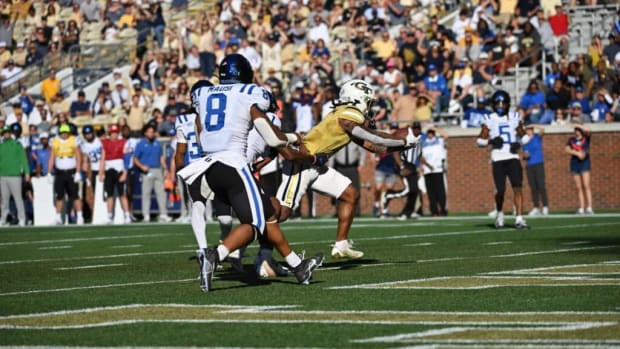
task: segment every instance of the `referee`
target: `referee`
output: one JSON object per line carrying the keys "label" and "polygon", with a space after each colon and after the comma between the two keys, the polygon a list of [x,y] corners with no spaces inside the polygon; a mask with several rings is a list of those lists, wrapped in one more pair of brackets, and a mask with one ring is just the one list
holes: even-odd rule
{"label": "referee", "polygon": [[[365,162],[365,152],[362,147],[353,142],[349,142],[346,146],[342,148],[335,154],[331,158],[333,168],[351,180],[352,184],[357,191],[360,192],[360,173],[359,175],[360,168],[364,166]],[[359,216],[361,211],[360,206],[360,200],[357,200],[355,215]],[[338,204],[336,201],[336,208]]]}
{"label": "referee", "polygon": [[[398,218],[400,220],[405,220],[409,218],[417,218],[417,214],[413,214],[419,189],[417,184],[418,180],[418,175],[416,165],[421,149],[421,145],[398,153],[394,152],[394,159],[399,168],[403,181],[404,187],[401,191],[388,190],[383,198],[382,207],[387,207],[390,199],[406,197],[406,202]],[[410,127],[413,133],[417,138],[421,133],[421,125],[419,121],[414,121]]]}

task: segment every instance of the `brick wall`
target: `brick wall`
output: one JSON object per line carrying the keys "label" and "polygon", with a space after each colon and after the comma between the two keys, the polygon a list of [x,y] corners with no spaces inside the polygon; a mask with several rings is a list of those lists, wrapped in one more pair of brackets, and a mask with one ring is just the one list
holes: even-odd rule
{"label": "brick wall", "polygon": [[[449,130],[448,151],[448,204],[450,212],[487,212],[494,208],[494,188],[492,180],[489,150],[475,147],[476,130]],[[620,133],[616,129],[620,127],[604,125],[595,125],[591,145],[593,209],[620,209]],[[578,206],[575,185],[569,171],[569,156],[564,153],[565,142],[572,135],[570,127],[549,127],[543,139],[547,188],[550,210],[575,210]],[[334,209],[329,199],[317,194],[316,212],[318,216],[334,214]],[[361,174],[362,185],[367,184],[374,185],[374,163],[370,154]],[[372,189],[361,188],[362,213],[367,214],[371,213],[373,204]],[[524,172],[525,212],[532,208],[531,196]],[[504,210],[508,211],[512,209],[512,192],[507,188]],[[391,213],[397,214],[402,206],[401,200],[396,200],[389,206]],[[304,198],[302,202],[302,214],[307,212]],[[424,212],[428,212],[427,206]]]}

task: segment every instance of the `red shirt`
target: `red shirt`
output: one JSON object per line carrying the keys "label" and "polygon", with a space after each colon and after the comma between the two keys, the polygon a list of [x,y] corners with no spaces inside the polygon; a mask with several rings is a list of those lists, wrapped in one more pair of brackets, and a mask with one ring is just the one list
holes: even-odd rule
{"label": "red shirt", "polygon": [[560,13],[562,14],[557,14],[553,16],[550,16],[548,20],[551,27],[555,36],[566,35],[568,34],[568,17],[566,13]]}
{"label": "red shirt", "polygon": [[126,142],[126,138],[120,138],[115,140],[109,139],[103,139],[102,142],[105,153],[105,159],[106,161],[110,160],[114,160],[123,159],[123,150],[125,146]]}

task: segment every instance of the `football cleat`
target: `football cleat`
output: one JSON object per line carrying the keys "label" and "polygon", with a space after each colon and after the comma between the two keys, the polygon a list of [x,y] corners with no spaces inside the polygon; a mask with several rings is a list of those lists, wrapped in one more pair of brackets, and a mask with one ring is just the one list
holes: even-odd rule
{"label": "football cleat", "polygon": [[353,259],[358,259],[364,257],[364,252],[355,250],[351,247],[353,246],[353,242],[354,241],[350,240],[348,241],[347,242],[347,246],[344,248],[340,248],[335,244],[332,249],[331,254],[334,259],[348,258]]}
{"label": "football cleat", "polygon": [[534,208],[527,214],[530,216],[537,216],[541,215],[541,213],[539,209],[535,207],[536,208]]}
{"label": "football cleat", "polygon": [[309,282],[312,276],[313,271],[322,265],[324,258],[323,253],[318,252],[314,257],[302,260],[300,264],[296,268],[292,269],[299,283],[305,285],[309,284]]}
{"label": "football cleat", "polygon": [[520,220],[522,221],[515,222],[515,228],[519,230],[528,229],[529,229],[529,227],[525,221],[526,220]]}
{"label": "football cleat", "polygon": [[495,223],[495,228],[498,229],[503,228],[504,226],[504,216],[503,212],[498,212],[496,216]]}
{"label": "football cleat", "polygon": [[206,249],[199,249],[196,251],[198,266],[199,264],[199,272],[200,286],[203,291],[208,291],[207,286],[207,268],[206,253]]}
{"label": "football cleat", "polygon": [[[201,287],[204,292],[208,292],[212,290],[212,284],[213,276],[219,262],[219,256],[217,250],[214,248],[210,248],[205,251],[204,261],[201,265]],[[203,281],[203,276],[204,278],[204,284]],[[200,258],[199,261],[200,264]]]}

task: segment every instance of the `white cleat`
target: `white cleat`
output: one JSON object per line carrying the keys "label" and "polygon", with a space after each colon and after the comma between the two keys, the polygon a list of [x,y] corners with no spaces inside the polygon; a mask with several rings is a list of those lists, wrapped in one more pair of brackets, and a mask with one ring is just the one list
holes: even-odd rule
{"label": "white cleat", "polygon": [[342,248],[337,247],[335,244],[332,249],[331,254],[334,259],[343,259],[341,258],[357,259],[362,258],[365,254],[361,251],[357,251],[352,248],[353,242],[350,240],[345,243],[347,243],[346,247]]}
{"label": "white cleat", "polygon": [[498,229],[503,228],[504,226],[504,216],[503,212],[498,212],[496,216],[495,223],[495,228]]}
{"label": "white cleat", "polygon": [[586,208],[585,213],[587,215],[594,215],[594,212],[592,208],[591,207],[587,207],[589,208]]}
{"label": "white cleat", "polygon": [[160,215],[159,218],[159,222],[161,222],[168,223],[172,221],[172,220],[169,216],[165,215]]}
{"label": "white cleat", "polygon": [[549,212],[548,207],[544,206],[546,207],[543,207],[542,211],[542,215],[544,216],[548,216],[549,214]]}
{"label": "white cleat", "polygon": [[528,216],[539,216],[541,213],[539,209],[535,207],[535,208],[532,209],[528,214]]}

